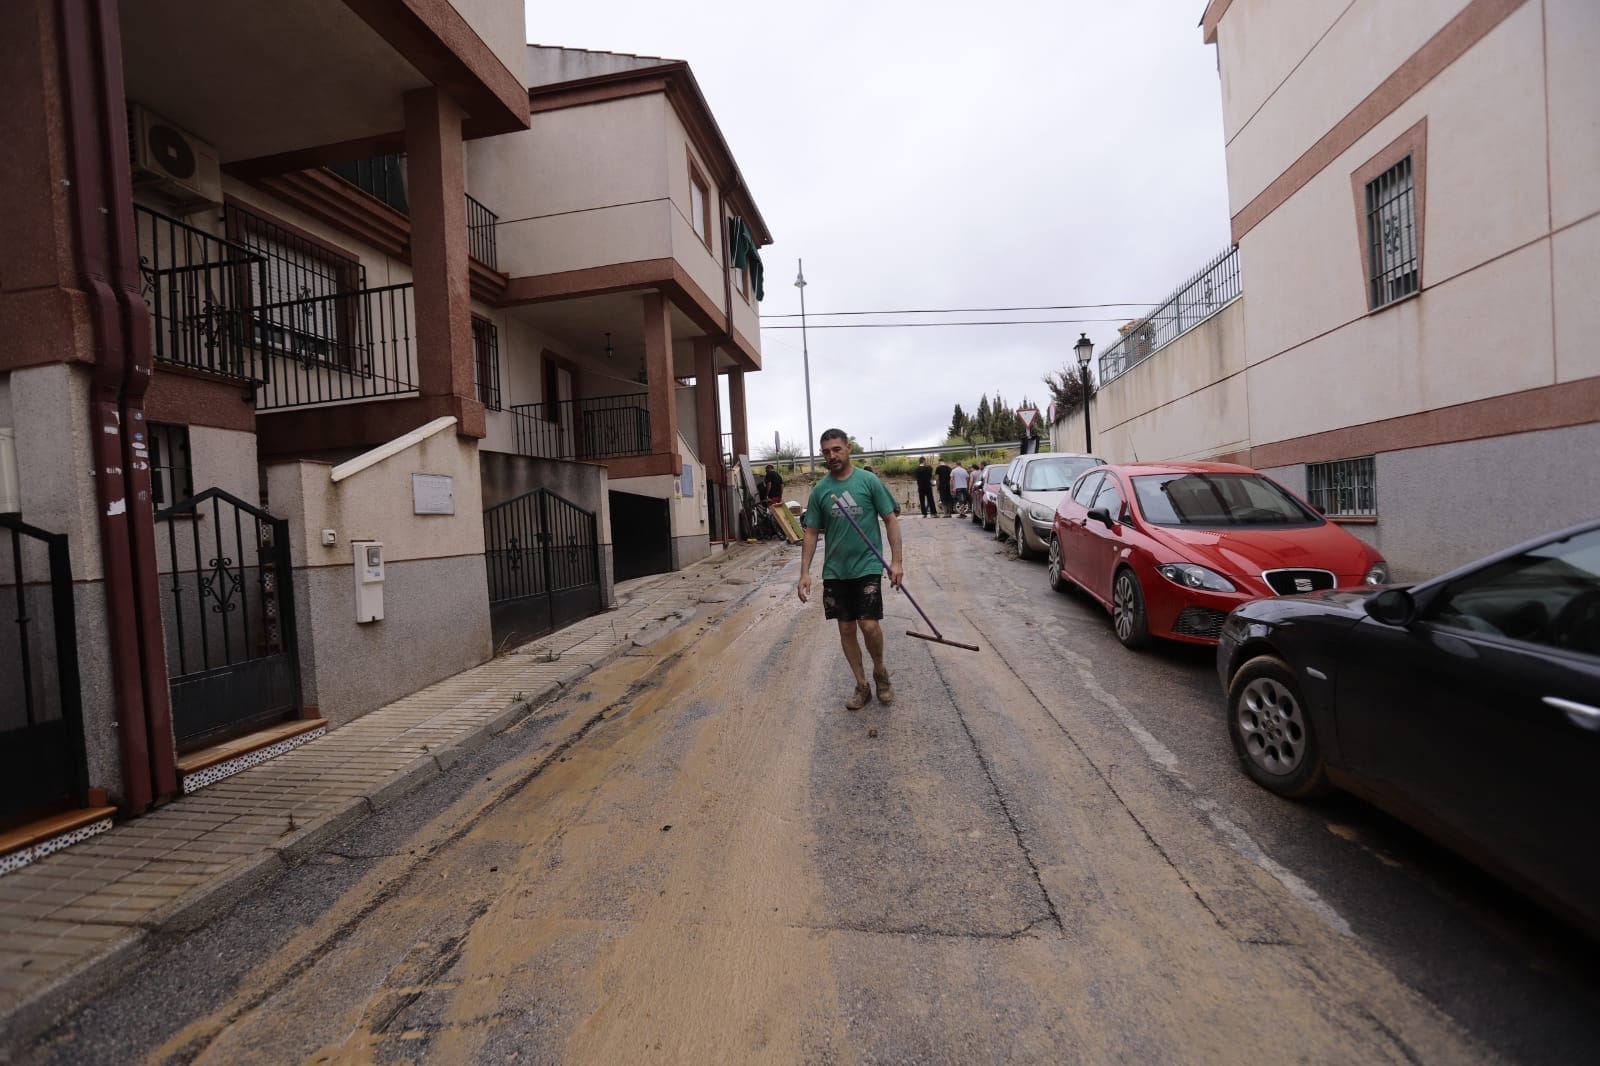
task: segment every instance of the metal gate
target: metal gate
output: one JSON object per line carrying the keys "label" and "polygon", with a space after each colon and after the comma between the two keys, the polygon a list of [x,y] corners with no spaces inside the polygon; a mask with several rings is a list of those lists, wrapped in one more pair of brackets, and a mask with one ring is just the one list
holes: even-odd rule
{"label": "metal gate", "polygon": [[50,805],[84,800],[88,786],[81,712],[74,600],[67,537],[30,526],[11,516],[0,516],[0,592],[15,624],[0,631],[0,676],[18,679],[0,686],[0,820]]}
{"label": "metal gate", "polygon": [[180,750],[191,750],[255,727],[297,715],[301,709],[301,685],[296,634],[288,523],[215,487],[155,513],[159,554],[164,571],[162,612],[175,738]]}
{"label": "metal gate", "polygon": [[496,648],[517,645],[598,612],[602,607],[597,517],[547,489],[538,489],[484,510],[486,561],[492,626]]}

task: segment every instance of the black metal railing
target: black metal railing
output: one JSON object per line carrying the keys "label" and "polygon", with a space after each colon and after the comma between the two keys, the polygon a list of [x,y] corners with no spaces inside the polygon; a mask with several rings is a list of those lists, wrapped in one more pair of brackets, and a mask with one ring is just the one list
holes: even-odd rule
{"label": "black metal railing", "polygon": [[404,154],[398,153],[354,162],[331,165],[326,169],[355,185],[363,191],[400,212],[409,214],[404,179]]}
{"label": "black metal railing", "polygon": [[0,587],[13,625],[0,627],[0,676],[12,679],[0,686],[0,818],[7,818],[48,805],[85,797],[88,786],[80,694],[74,595],[67,536],[35,528],[10,515],[0,515]]}
{"label": "black metal railing", "polygon": [[498,216],[469,194],[465,196],[466,203],[469,255],[490,268],[498,269],[496,235]]}
{"label": "black metal railing", "polygon": [[254,324],[261,362],[273,366],[266,383],[257,393],[257,409],[272,410],[342,401],[370,399],[414,393],[417,388],[414,343],[414,294],[411,282],[268,304],[256,308]]}
{"label": "black metal railing", "polygon": [[300,688],[288,522],[214,487],[154,514],[164,596],[161,607],[175,735],[180,747],[192,747],[202,739],[295,714],[300,710]]}
{"label": "black metal railing", "polygon": [[539,458],[596,460],[650,454],[650,421],[647,392],[586,399],[514,406],[511,411],[515,419],[518,454]]}
{"label": "black metal railing", "polygon": [[256,372],[252,361],[251,294],[264,288],[266,259],[241,244],[212,235],[189,224],[136,204],[134,214],[143,297],[151,312],[153,354],[155,361],[246,380]]}
{"label": "black metal railing", "polygon": [[1239,269],[1237,246],[1232,246],[1214,259],[1177,289],[1153,312],[1124,331],[1123,335],[1099,357],[1099,384],[1103,385],[1124,373],[1231,303],[1242,294],[1242,282]]}

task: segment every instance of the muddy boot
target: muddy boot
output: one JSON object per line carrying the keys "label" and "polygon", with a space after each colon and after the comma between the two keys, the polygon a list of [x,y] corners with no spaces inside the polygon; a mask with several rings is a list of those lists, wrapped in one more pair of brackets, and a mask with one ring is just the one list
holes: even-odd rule
{"label": "muddy boot", "polygon": [[894,698],[893,689],[887,669],[881,667],[874,670],[874,681],[876,688],[878,700],[884,704],[890,704]]}
{"label": "muddy boot", "polygon": [[865,684],[858,683],[853,693],[845,703],[846,709],[852,711],[859,710],[869,702],[872,694],[870,688]]}

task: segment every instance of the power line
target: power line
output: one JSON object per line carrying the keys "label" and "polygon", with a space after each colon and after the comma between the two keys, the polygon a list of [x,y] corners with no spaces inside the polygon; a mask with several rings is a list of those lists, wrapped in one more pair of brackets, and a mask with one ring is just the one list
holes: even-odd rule
{"label": "power line", "polygon": [[[936,328],[974,326],[1020,326],[1054,324],[1119,323],[1127,320],[1118,316],[1117,318],[1056,319],[1040,320],[1006,320],[939,322],[811,324],[809,329],[917,328]],[[800,330],[802,325],[762,325],[762,332],[776,330]]]}
{"label": "power line", "polygon": [[[839,312],[811,312],[807,317],[831,317],[900,314],[994,313],[1006,313],[1096,309],[1120,307],[1152,307],[1157,305],[1153,302],[1140,302],[1099,303],[1078,305],[1051,305],[980,308],[941,308],[927,309],[847,311]],[[800,313],[761,315],[762,319],[800,318]]]}

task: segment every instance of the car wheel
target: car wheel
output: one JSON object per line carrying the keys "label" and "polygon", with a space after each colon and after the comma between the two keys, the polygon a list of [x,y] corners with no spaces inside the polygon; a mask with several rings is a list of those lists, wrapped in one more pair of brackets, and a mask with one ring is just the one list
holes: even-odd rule
{"label": "car wheel", "polygon": [[1026,533],[1019,516],[1015,521],[1013,535],[1016,545],[1019,559],[1030,560],[1035,558],[1037,553],[1031,548],[1026,538]]}
{"label": "car wheel", "polygon": [[984,531],[990,531],[996,529],[996,523],[989,513],[986,506],[982,518],[982,527]]}
{"label": "car wheel", "polygon": [[1112,609],[1114,630],[1118,639],[1125,647],[1136,650],[1148,646],[1150,642],[1145,604],[1139,581],[1131,569],[1125,567],[1118,572],[1113,584]]}
{"label": "car wheel", "polygon": [[997,514],[994,524],[995,539],[999,543],[1003,543],[1007,540],[1004,523]]}
{"label": "car wheel", "polygon": [[1052,534],[1048,549],[1048,581],[1051,589],[1059,593],[1065,594],[1072,592],[1072,582],[1062,573],[1062,554],[1059,538]]}
{"label": "car wheel", "polygon": [[1285,662],[1268,655],[1249,660],[1235,675],[1228,692],[1228,724],[1231,741],[1245,771],[1253,780],[1279,795],[1298,799],[1324,794],[1331,791],[1319,745],[1307,715],[1305,703],[1293,674]]}

